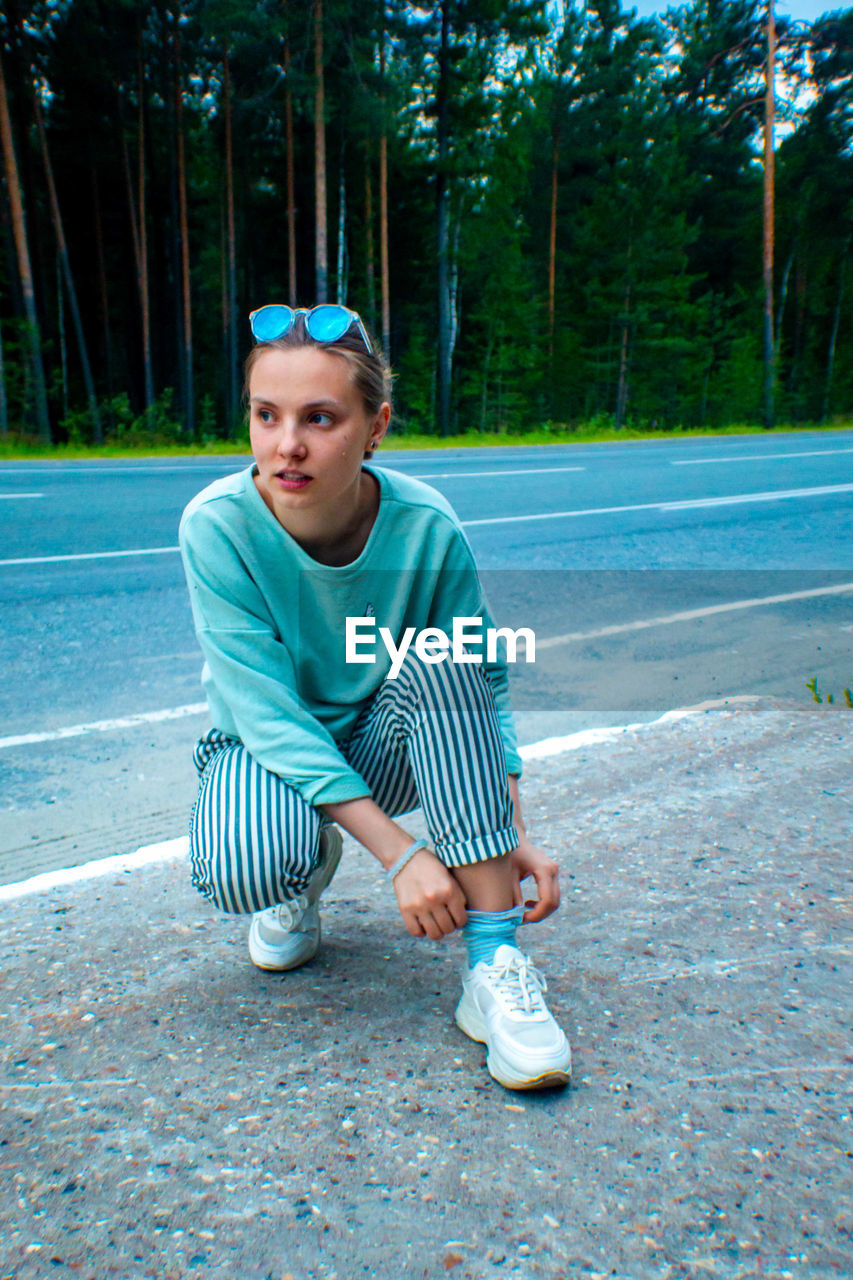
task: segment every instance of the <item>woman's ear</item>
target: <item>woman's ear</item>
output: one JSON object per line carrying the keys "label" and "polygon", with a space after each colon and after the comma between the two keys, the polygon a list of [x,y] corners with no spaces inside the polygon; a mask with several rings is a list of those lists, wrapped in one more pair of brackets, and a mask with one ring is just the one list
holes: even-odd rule
{"label": "woman's ear", "polygon": [[381,405],[372,425],[370,437],[364,455],[366,459],[370,459],[376,448],[387,432],[389,426],[391,409],[389,403],[385,402]]}

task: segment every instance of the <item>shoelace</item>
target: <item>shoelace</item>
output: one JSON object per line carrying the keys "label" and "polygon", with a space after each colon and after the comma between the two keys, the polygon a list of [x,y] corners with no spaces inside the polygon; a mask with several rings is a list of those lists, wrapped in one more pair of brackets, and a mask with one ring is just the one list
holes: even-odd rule
{"label": "shoelace", "polygon": [[512,1012],[531,1013],[544,1007],[543,995],[547,990],[547,984],[543,975],[536,968],[527,956],[521,956],[492,967],[492,978],[495,986]]}

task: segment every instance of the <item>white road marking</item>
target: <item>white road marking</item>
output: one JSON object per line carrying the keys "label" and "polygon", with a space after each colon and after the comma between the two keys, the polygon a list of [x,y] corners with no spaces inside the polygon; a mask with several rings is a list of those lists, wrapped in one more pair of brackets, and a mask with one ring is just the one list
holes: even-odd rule
{"label": "white road marking", "polygon": [[828,456],[853,453],[853,448],[832,449],[752,455],[728,456],[675,460],[671,460],[671,465],[675,466],[738,462],[745,462],[795,458]]}
{"label": "white road marking", "polygon": [[538,521],[648,510],[663,512],[718,506],[765,502],[801,497],[812,497],[853,492],[853,483],[791,490],[774,491],[670,502],[657,502],[531,514],[485,518],[463,521],[463,527],[469,528],[477,526]]}
{"label": "white road marking", "polygon": [[110,732],[140,725],[179,719],[208,712],[207,702],[201,702],[153,712],[135,714],[131,716],[75,725],[55,730],[16,735],[0,738],[0,749],[60,740],[76,737],[98,732]]}
{"label": "white road marking", "polygon": [[[464,528],[489,525],[559,519],[648,510],[664,512],[749,503],[768,502],[799,497],[813,497],[844,493],[853,491],[853,483],[782,491],[774,491],[670,502],[659,502],[542,513],[495,517],[461,521]],[[0,567],[6,567],[152,555],[173,554],[179,551],[179,546],[171,546],[36,557],[0,559]]]}
{"label": "white road marking", "polygon": [[853,483],[845,484],[793,489],[781,491],[767,491],[755,493],[678,501],[666,504],[666,510],[682,510],[749,503],[766,502],[794,498],[819,496],[853,491]]}
{"label": "white road marking", "polygon": [[[182,837],[142,847],[133,852],[90,861],[76,867],[64,868],[38,874],[27,879],[0,887],[0,904],[35,893],[48,891],[64,885],[82,882],[135,868],[188,857],[188,836]],[[716,708],[721,708],[738,703],[759,701],[759,697],[739,696],[669,711],[654,721],[580,731],[561,738],[552,738],[522,747],[519,752],[524,760],[542,759],[617,738],[634,731],[662,726]]]}
{"label": "white road marking", "polygon": [[[233,459],[220,464],[213,462],[180,465],[172,464],[161,466],[148,465],[132,466],[106,466],[102,467],[86,466],[75,467],[70,465],[38,467],[34,466],[10,467],[5,471],[0,465],[0,475],[36,474],[46,477],[61,476],[65,477],[84,474],[94,475],[121,474],[154,474],[164,472],[179,472],[194,473],[200,471],[212,470],[226,474],[233,470],[235,463]],[[252,458],[247,454],[244,465],[248,465]],[[241,461],[238,456],[237,465]]]}
{"label": "white road marking", "polygon": [[[644,630],[654,627],[677,624],[738,610],[763,607],[825,596],[832,596],[853,592],[853,582],[849,582],[764,597],[750,598],[664,615],[538,639],[535,648],[541,650],[594,639]],[[62,740],[98,732],[108,732],[204,714],[208,704],[201,702],[162,710],[43,731],[0,738],[0,749]],[[612,731],[596,730],[583,731],[594,736],[589,741],[598,740],[594,735]]]}
{"label": "white road marking", "polygon": [[677,722],[683,719],[704,713],[709,710],[759,702],[759,695],[737,695],[725,699],[707,700],[699,704],[670,710],[652,722],[637,722],[619,726],[592,728],[575,732],[569,735],[547,738],[537,743],[519,747],[519,753],[524,761],[548,758],[568,751],[581,749],[599,744],[638,730]]}
{"label": "white road marking", "polygon": [[34,499],[44,497],[44,493],[15,492],[17,493],[0,493],[0,500],[23,499]]}
{"label": "white road marking", "polygon": [[583,632],[573,632],[536,641],[537,650],[614,635],[639,631],[654,627],[680,623],[738,610],[763,607],[825,596],[838,595],[853,592],[853,582],[845,583],[764,597],[744,599],[625,623],[615,624]]}
{"label": "white road marking", "polygon": [[561,466],[557,467],[509,469],[499,470],[468,472],[450,472],[417,474],[412,472],[406,472],[410,477],[421,480],[428,479],[483,478],[541,474],[550,474],[558,472],[581,472],[587,469],[583,466]]}
{"label": "white road marking", "polygon": [[39,874],[22,881],[0,887],[0,902],[10,901],[23,896],[56,888],[65,885],[93,879],[139,867],[173,860],[188,854],[188,836],[138,848],[134,853],[93,860],[76,867],[64,868]]}
{"label": "white road marking", "polygon": [[[150,475],[161,473],[193,473],[213,470],[225,475],[232,474],[234,463],[221,465],[211,463],[204,463],[196,466],[184,465],[121,467],[83,467],[49,468],[23,467],[5,472],[0,467],[0,475],[37,474],[50,477],[57,475],[67,477],[77,475],[142,474]],[[424,475],[416,475],[412,472],[405,472],[416,478],[453,478],[457,476],[478,477],[484,475],[502,475],[533,474],[555,471],[584,471],[585,466],[560,466],[543,468],[526,468],[516,471],[481,471],[462,473],[456,472],[428,473]],[[400,461],[401,466],[408,461],[404,456]],[[246,457],[246,466],[251,462],[251,458]],[[499,466],[501,460],[495,459]]]}
{"label": "white road marking", "polygon": [[80,561],[107,558],[119,558],[178,553],[180,548],[176,545],[167,547],[106,551],[87,553],[65,554],[37,557],[0,559],[0,567]]}

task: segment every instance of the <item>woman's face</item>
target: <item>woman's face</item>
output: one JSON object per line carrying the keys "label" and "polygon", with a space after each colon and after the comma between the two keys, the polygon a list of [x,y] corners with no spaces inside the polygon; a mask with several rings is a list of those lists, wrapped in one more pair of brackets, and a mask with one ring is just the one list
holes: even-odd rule
{"label": "woman's face", "polygon": [[260,354],[252,369],[249,383],[250,441],[258,472],[256,483],[264,501],[285,529],[305,515],[329,513],[338,518],[357,508],[360,498],[361,468],[367,446],[380,440],[387,430],[390,408],[384,404],[376,416],[368,415],[359,390],[354,386],[347,359],[314,346],[272,349]]}

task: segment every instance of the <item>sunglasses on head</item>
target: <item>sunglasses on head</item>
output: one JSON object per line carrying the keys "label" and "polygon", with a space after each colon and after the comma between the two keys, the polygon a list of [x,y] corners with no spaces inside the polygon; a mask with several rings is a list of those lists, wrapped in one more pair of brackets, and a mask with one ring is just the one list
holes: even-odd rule
{"label": "sunglasses on head", "polygon": [[253,311],[249,317],[252,334],[257,342],[270,342],[282,337],[289,332],[298,316],[303,316],[307,333],[315,342],[335,342],[344,336],[355,324],[368,354],[372,354],[373,348],[362,322],[357,313],[337,304],[322,304],[310,309],[294,308],[281,304],[269,304]]}

